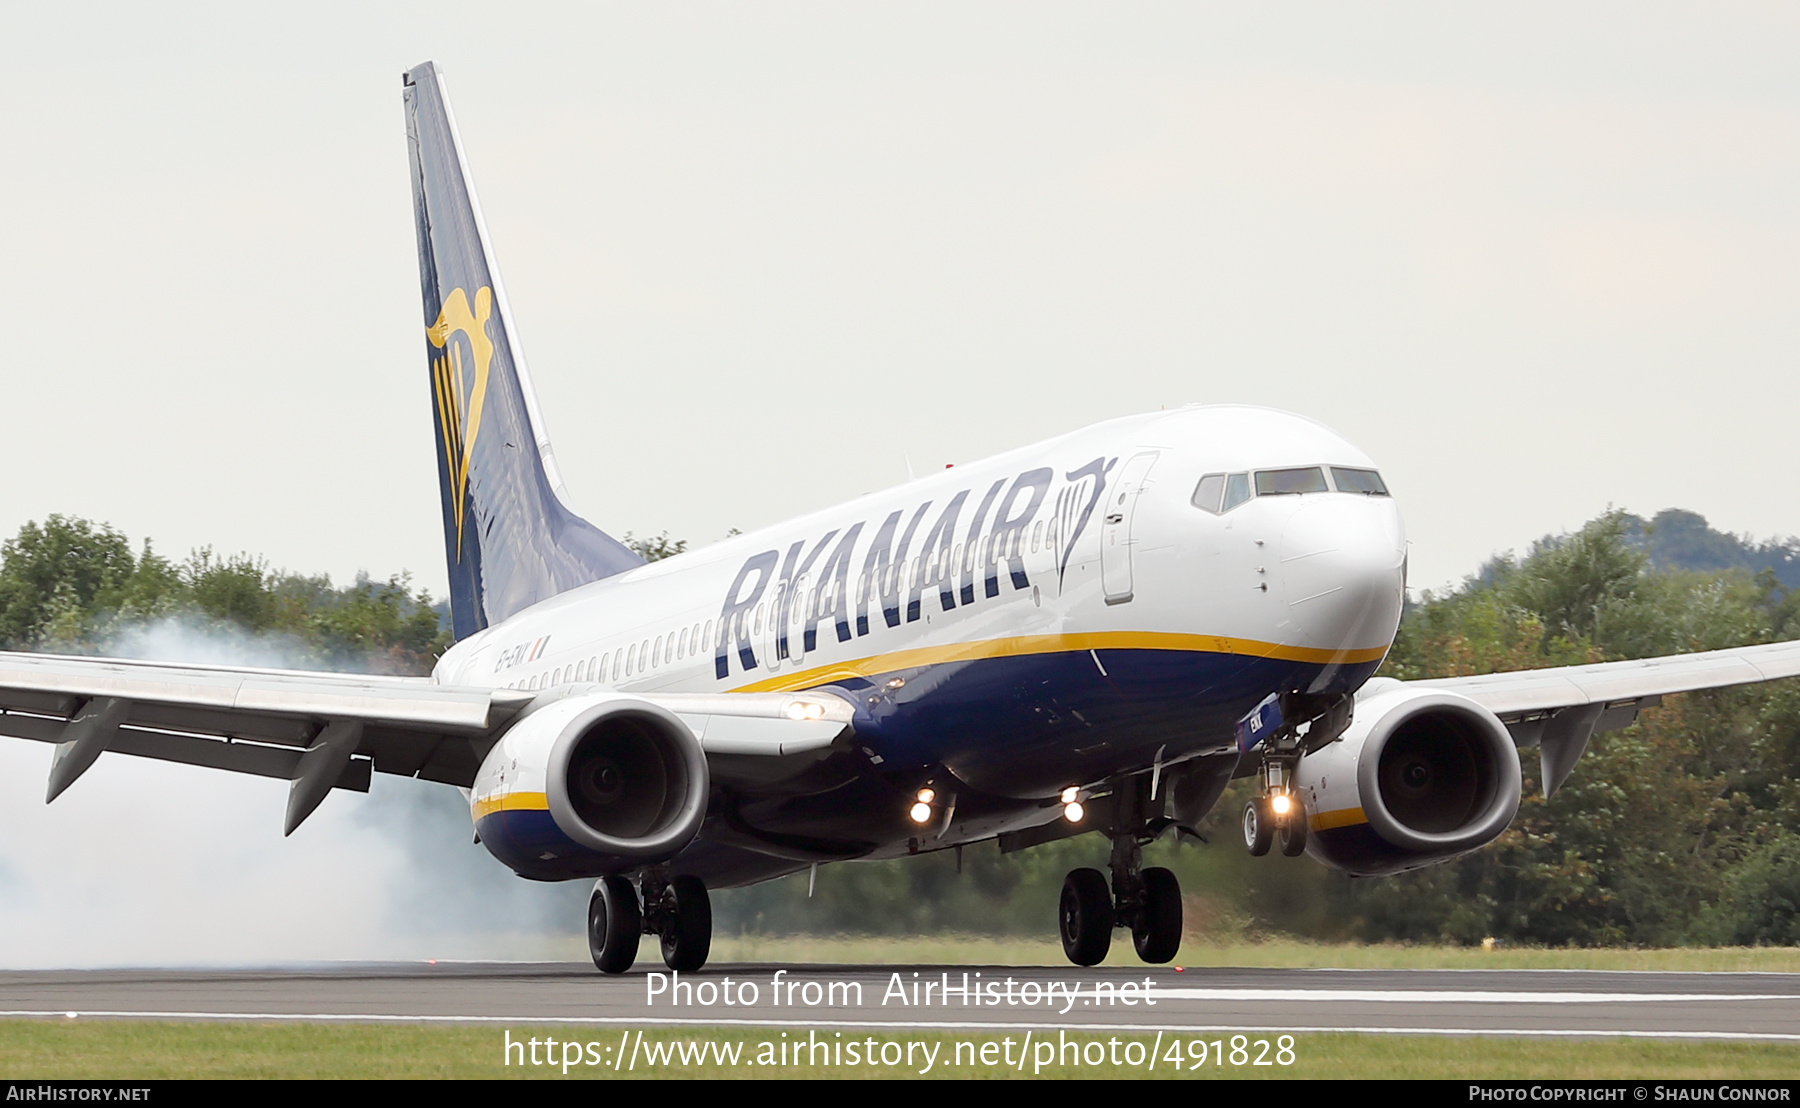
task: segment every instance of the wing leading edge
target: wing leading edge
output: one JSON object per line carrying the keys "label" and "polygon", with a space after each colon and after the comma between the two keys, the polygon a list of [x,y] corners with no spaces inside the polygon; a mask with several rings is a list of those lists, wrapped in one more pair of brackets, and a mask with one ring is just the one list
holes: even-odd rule
{"label": "wing leading edge", "polygon": [[1520,747],[1539,745],[1545,792],[1551,795],[1564,783],[1594,734],[1621,729],[1636,721],[1640,709],[1658,705],[1662,696],[1800,676],[1800,640],[1645,659],[1406,682],[1409,687],[1444,689],[1469,698],[1498,715]]}

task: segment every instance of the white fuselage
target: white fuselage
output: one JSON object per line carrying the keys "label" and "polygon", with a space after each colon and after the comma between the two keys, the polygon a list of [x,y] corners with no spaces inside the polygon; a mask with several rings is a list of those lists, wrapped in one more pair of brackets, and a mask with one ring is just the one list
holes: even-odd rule
{"label": "white fuselage", "polygon": [[[1043,651],[1167,648],[1298,658],[1325,664],[1378,660],[1391,643],[1402,601],[1406,542],[1392,498],[1339,492],[1258,496],[1219,514],[1195,508],[1191,500],[1201,476],[1303,466],[1373,468],[1366,455],[1316,422],[1266,408],[1198,407],[1118,419],[918,480],[581,587],[535,606],[454,646],[435,670],[439,682],[530,689],[585,682],[645,693],[799,689],[959,660]],[[1011,490],[1032,472],[1045,487]],[[954,501],[953,528],[936,527]]]}

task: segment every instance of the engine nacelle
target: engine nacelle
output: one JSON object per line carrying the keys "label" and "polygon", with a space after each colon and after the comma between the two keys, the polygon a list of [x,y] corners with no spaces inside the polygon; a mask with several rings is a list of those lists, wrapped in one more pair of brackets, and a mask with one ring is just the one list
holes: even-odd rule
{"label": "engine nacelle", "polygon": [[1393,873],[1441,862],[1483,846],[1501,834],[1515,817],[1521,797],[1521,776],[1516,748],[1506,728],[1492,712],[1464,696],[1382,680],[1359,695],[1353,723],[1340,739],[1300,759],[1293,782],[1307,806],[1309,821],[1307,852],[1325,864],[1361,877]]}
{"label": "engine nacelle", "polygon": [[526,716],[508,730],[485,758],[471,793],[471,806],[479,839],[496,858],[524,877],[554,880],[614,873],[668,860],[688,845],[704,820],[710,785],[707,761],[694,733],[667,709],[625,694],[596,694],[558,700]]}

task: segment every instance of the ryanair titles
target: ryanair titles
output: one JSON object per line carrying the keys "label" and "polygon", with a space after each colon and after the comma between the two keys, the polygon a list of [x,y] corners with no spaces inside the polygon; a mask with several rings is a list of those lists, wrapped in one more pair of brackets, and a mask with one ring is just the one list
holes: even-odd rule
{"label": "ryanair titles", "polygon": [[[830,626],[840,643],[870,634],[873,617],[892,627],[922,618],[922,606],[932,594],[943,613],[1000,595],[1003,577],[1015,591],[1031,588],[1022,555],[1056,477],[1054,469],[1042,467],[997,480],[984,489],[966,488],[941,501],[927,500],[909,512],[896,509],[870,531],[869,519],[831,530],[814,542],[796,541],[786,551],[770,549],[747,558],[724,597],[715,644],[715,677],[728,678],[734,655],[742,673],[759,668],[759,652],[773,651],[778,662],[816,649],[819,626]],[[1118,459],[1101,457],[1062,475],[1066,483],[1055,498],[1045,537],[1054,555],[1059,583],[1106,487],[1106,476]],[[761,623],[753,615],[767,600],[770,635],[760,635]]]}

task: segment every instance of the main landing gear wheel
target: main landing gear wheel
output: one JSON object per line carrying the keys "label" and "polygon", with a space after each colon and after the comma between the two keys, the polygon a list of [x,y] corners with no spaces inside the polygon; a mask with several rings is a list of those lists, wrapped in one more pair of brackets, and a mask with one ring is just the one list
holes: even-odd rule
{"label": "main landing gear wheel", "polygon": [[1142,904],[1133,931],[1134,945],[1139,956],[1145,963],[1160,964],[1172,961],[1179,949],[1182,935],[1183,915],[1178,880],[1170,869],[1155,867],[1142,870]]}
{"label": "main landing gear wheel", "polygon": [[612,875],[599,879],[591,895],[588,916],[588,936],[590,951],[595,964],[603,973],[620,974],[629,969],[635,960],[642,932],[642,918],[636,892],[629,881],[622,876]]}
{"label": "main landing gear wheel", "polygon": [[702,880],[691,875],[675,876],[663,892],[663,904],[670,918],[661,933],[662,956],[668,968],[681,972],[693,972],[701,968],[709,955],[712,923],[709,895]]}
{"label": "main landing gear wheel", "polygon": [[1256,798],[1247,803],[1243,815],[1243,832],[1245,844],[1249,854],[1258,857],[1266,855],[1272,845],[1275,829],[1274,817],[1265,798]]}
{"label": "main landing gear wheel", "polygon": [[1295,857],[1304,853],[1308,836],[1307,816],[1303,806],[1296,805],[1295,809],[1291,811],[1287,820],[1280,830],[1279,837],[1282,854],[1289,857]]}
{"label": "main landing gear wheel", "polygon": [[1112,894],[1105,876],[1094,868],[1072,870],[1066,877],[1060,899],[1059,912],[1060,933],[1066,956],[1077,966],[1095,966],[1104,959],[1110,947],[1113,925]]}

